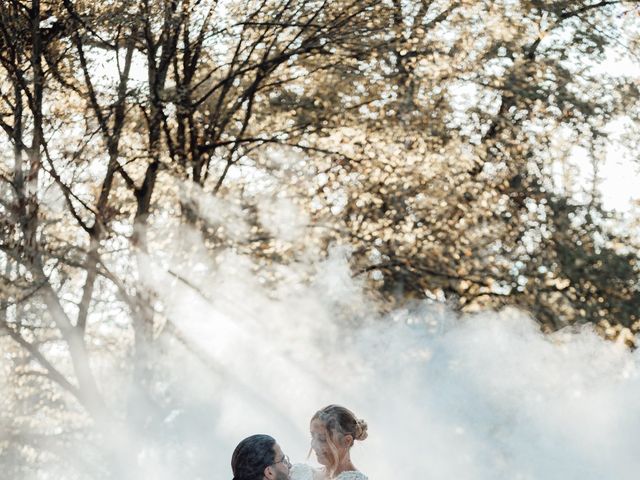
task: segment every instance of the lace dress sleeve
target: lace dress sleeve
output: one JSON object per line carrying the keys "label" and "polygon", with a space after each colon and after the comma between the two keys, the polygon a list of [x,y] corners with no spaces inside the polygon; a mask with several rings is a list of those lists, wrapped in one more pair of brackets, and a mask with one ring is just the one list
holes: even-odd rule
{"label": "lace dress sleeve", "polygon": [[358,471],[345,471],[338,475],[335,480],[368,480],[368,477],[362,473]]}
{"label": "lace dress sleeve", "polygon": [[294,464],[290,470],[290,480],[313,480],[314,476],[313,473],[313,469],[311,466],[304,464]]}

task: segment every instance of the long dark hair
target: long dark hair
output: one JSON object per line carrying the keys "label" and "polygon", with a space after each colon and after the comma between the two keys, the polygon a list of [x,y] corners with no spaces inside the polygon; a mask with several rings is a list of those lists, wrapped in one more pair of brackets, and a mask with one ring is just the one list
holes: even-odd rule
{"label": "long dark hair", "polygon": [[239,443],[232,454],[231,463],[233,475],[233,480],[262,480],[265,467],[273,464],[275,460],[275,455],[274,446],[276,442],[274,438],[268,435],[262,434],[257,434],[246,438]]}

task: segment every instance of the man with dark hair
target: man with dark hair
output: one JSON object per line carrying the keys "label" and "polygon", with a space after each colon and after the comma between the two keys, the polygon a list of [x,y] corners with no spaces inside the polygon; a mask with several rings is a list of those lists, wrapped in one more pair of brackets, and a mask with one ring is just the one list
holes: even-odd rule
{"label": "man with dark hair", "polygon": [[282,450],[273,437],[262,434],[257,434],[246,438],[239,443],[232,454],[231,465],[233,473],[233,480],[289,480],[289,472],[291,465],[287,456],[283,454]]}

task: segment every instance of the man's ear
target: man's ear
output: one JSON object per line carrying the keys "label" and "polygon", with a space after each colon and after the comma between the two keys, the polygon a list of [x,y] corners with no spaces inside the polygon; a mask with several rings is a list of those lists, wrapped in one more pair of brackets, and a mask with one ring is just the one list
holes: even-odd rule
{"label": "man's ear", "polygon": [[273,468],[271,467],[273,466],[268,466],[264,468],[263,474],[264,478],[268,480],[273,480],[275,477],[275,473]]}
{"label": "man's ear", "polygon": [[349,434],[347,434],[342,437],[343,446],[347,447],[351,447],[353,445],[354,441],[353,436]]}

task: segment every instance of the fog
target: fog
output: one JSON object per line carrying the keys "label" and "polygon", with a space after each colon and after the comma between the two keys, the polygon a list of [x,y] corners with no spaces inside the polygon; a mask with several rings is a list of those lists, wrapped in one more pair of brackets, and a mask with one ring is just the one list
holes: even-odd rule
{"label": "fog", "polygon": [[[636,479],[640,465],[635,444],[640,427],[639,355],[620,344],[604,341],[588,326],[544,336],[527,313],[512,309],[468,315],[455,314],[444,303],[418,302],[383,316],[377,313],[372,299],[364,292],[362,280],[351,275],[348,249],[333,248],[328,258],[320,260],[311,254],[278,270],[281,282],[267,286],[247,257],[225,250],[212,257],[198,235],[182,229],[180,241],[143,259],[142,281],[157,297],[165,327],[154,353],[154,403],[126,391],[127,376],[112,366],[104,389],[113,405],[119,392],[129,395],[128,414],[122,426],[111,426],[109,435],[92,436],[80,443],[69,443],[56,468],[40,470],[33,479],[99,478],[173,480],[229,480],[232,476],[229,462],[234,447],[243,437],[256,433],[271,433],[294,462],[310,462],[308,424],[315,411],[330,403],[344,404],[369,424],[369,438],[353,446],[352,455],[355,465],[372,479],[395,478],[478,480],[514,479],[567,480]],[[153,235],[164,236],[163,227],[158,227]]]}
{"label": "fog", "polygon": [[164,313],[196,355],[184,349],[178,341],[164,341],[163,368],[173,376],[167,387],[168,408],[155,446],[151,445],[137,463],[155,478],[231,479],[229,461],[233,448],[243,437],[255,433],[271,433],[294,462],[309,462],[309,420],[315,411],[331,402],[345,405],[369,423],[369,438],[355,445],[351,454],[357,467],[372,478],[485,479],[637,479],[639,462],[634,443],[640,428],[638,356],[622,345],[604,341],[588,327],[543,336],[533,318],[515,309],[458,316],[441,303],[418,303],[385,316],[377,315],[359,280],[350,274],[347,250],[337,248],[323,261],[292,264],[280,272],[285,280],[275,291],[262,285],[247,259],[228,252],[211,259],[193,247],[191,260],[149,259],[145,280],[167,306]]}

